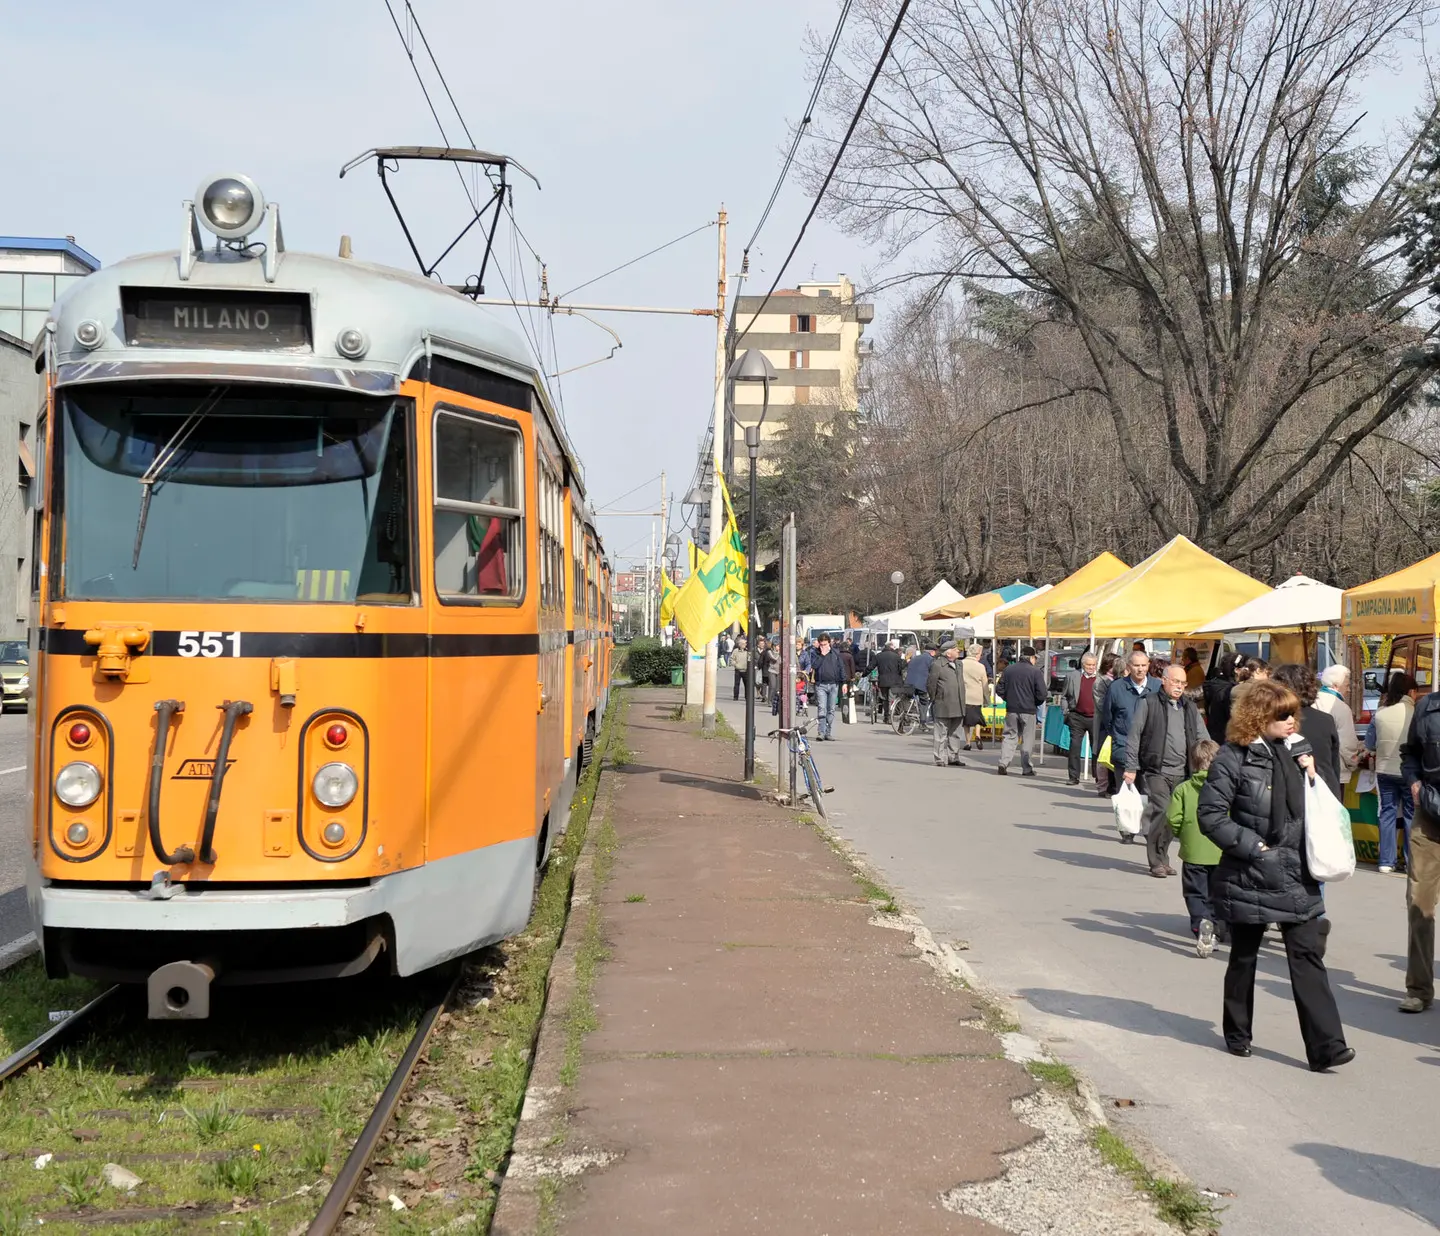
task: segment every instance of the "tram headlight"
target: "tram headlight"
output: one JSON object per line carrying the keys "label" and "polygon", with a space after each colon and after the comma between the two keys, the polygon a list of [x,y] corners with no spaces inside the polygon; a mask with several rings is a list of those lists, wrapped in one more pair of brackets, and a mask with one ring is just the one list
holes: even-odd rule
{"label": "tram headlight", "polygon": [[350,359],[361,359],[368,350],[368,339],[365,332],[357,328],[346,328],[339,332],[336,341],[337,352]]}
{"label": "tram headlight", "polygon": [[312,790],[317,800],[326,807],[332,809],[343,808],[353,800],[358,790],[358,777],[350,766],[341,762],[332,762],[324,765],[317,772],[312,782]]}
{"label": "tram headlight", "polygon": [[198,216],[207,230],[224,239],[239,239],[251,234],[259,225],[265,212],[265,201],[257,185],[247,176],[237,173],[226,173],[202,180],[195,196]]}
{"label": "tram headlight", "polygon": [[98,769],[92,763],[77,761],[63,766],[55,778],[54,792],[61,802],[72,808],[84,808],[95,802],[100,795],[103,785],[103,779]]}
{"label": "tram headlight", "polygon": [[83,349],[92,350],[100,346],[105,337],[104,327],[100,322],[94,319],[85,319],[78,324],[75,329],[75,340]]}

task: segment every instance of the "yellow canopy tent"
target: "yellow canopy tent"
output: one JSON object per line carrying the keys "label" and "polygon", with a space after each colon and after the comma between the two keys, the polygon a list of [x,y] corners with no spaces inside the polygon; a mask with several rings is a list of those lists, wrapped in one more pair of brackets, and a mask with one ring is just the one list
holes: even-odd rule
{"label": "yellow canopy tent", "polygon": [[990,591],[949,603],[921,615],[925,621],[936,621],[944,619],[971,617],[986,613],[1005,603],[1004,599],[998,592]]}
{"label": "yellow canopy tent", "polygon": [[996,615],[994,630],[996,639],[1036,639],[1046,637],[1046,618],[1050,610],[1092,590],[1127,572],[1130,568],[1111,552],[1105,551],[1061,581],[1046,593],[1025,599]]}
{"label": "yellow canopy tent", "polygon": [[1269,587],[1207,553],[1183,536],[1178,536],[1135,567],[1104,584],[1058,605],[1051,603],[1046,616],[1047,637],[1074,636],[1096,639],[1123,637],[1173,637],[1188,634],[1243,603],[1271,591]]}
{"label": "yellow canopy tent", "polygon": [[1437,635],[1437,596],[1440,592],[1440,553],[1399,571],[1343,592],[1341,607],[1342,630],[1347,635]]}

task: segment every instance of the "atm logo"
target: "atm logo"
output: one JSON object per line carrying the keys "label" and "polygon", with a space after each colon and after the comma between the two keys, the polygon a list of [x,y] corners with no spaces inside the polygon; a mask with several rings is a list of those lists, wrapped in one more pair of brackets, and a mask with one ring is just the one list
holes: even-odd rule
{"label": "atm logo", "polygon": [[[177,772],[173,774],[172,779],[190,779],[209,780],[213,777],[216,761],[212,759],[187,759],[182,762]],[[225,770],[227,773],[237,760],[229,758],[226,762]]]}

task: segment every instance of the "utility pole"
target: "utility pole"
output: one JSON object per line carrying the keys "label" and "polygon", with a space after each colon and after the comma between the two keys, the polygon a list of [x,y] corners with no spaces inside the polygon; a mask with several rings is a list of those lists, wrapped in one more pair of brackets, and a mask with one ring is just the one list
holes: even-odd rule
{"label": "utility pole", "polygon": [[[722,205],[718,217],[718,261],[716,311],[716,345],[714,407],[712,437],[712,489],[710,499],[710,526],[709,549],[713,552],[723,535],[724,509],[720,488],[725,471],[724,467],[726,360],[725,304],[727,291],[726,247],[727,213]],[[718,641],[712,638],[706,645],[702,718],[702,732],[713,732],[716,725],[716,707],[718,668]],[[752,579],[750,586],[753,597],[755,584]]]}
{"label": "utility pole", "polygon": [[655,565],[655,526],[652,520],[649,547],[647,555],[647,598],[649,610],[648,627],[647,634],[654,636],[658,635],[657,610],[655,595],[656,588]]}

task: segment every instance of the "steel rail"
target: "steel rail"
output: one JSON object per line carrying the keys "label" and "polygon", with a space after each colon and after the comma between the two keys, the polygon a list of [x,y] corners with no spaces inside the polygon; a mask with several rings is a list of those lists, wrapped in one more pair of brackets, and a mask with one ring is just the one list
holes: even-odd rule
{"label": "steel rail", "polygon": [[345,1211],[361,1181],[362,1177],[393,1118],[416,1065],[459,983],[459,970],[443,997],[423,1013],[412,1038],[381,1096],[339,1172],[318,1213],[307,1229],[306,1236],[331,1236],[345,1218]]}
{"label": "steel rail", "polygon": [[87,1020],[119,990],[119,986],[112,986],[7,1058],[0,1062],[0,1084],[4,1083],[34,1062],[49,1048],[58,1041],[67,1037],[80,1025]]}

